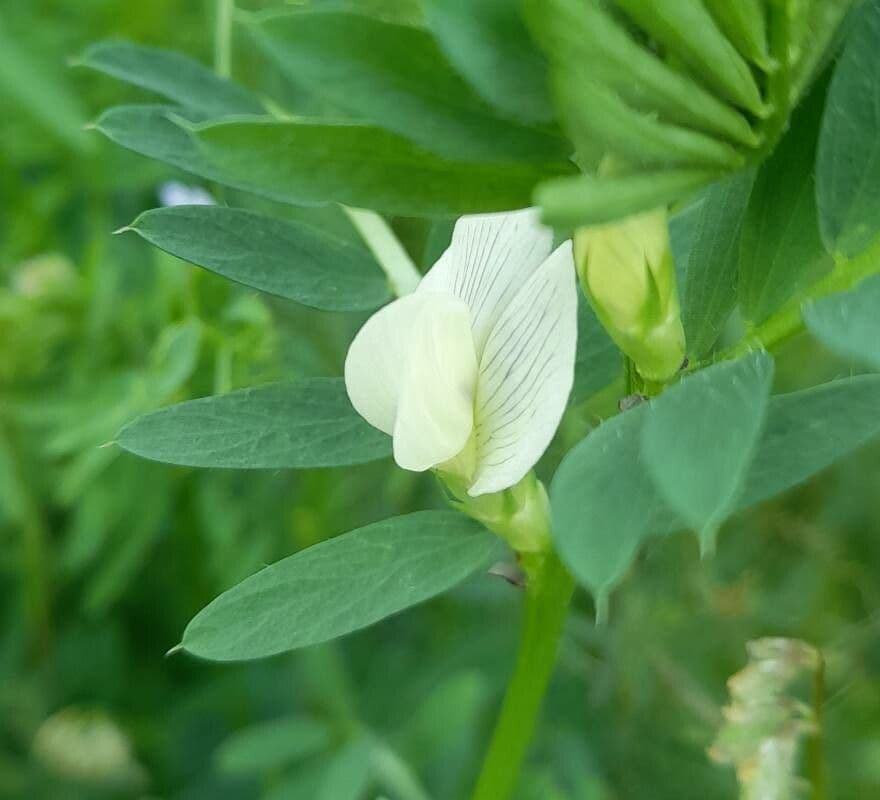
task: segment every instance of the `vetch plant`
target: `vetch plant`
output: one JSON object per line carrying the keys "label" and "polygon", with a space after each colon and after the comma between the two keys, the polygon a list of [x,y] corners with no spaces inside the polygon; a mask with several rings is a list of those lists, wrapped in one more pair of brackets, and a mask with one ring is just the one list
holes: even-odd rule
{"label": "vetch plant", "polygon": [[[880,267],[880,121],[870,112],[880,101],[880,2],[744,2],[735,12],[717,2],[548,2],[459,4],[428,0],[419,9],[389,3],[273,10],[238,16],[257,57],[289,80],[288,93],[246,88],[230,80],[230,4],[223,1],[215,73],[176,53],[125,43],[99,43],[82,54],[81,63],[161,95],[167,104],[121,106],[104,112],[93,126],[114,142],[220,185],[228,204],[148,210],[125,228],[153,245],[248,287],[322,311],[372,314],[353,336],[341,377],[308,375],[181,403],[135,419],[116,438],[120,447],[153,460],[198,467],[252,469],[346,467],[391,457],[404,470],[436,472],[453,510],[417,510],[330,538],[261,570],[217,597],[190,622],[177,649],[218,662],[264,657],[346,635],[450,589],[499,558],[516,559],[525,578],[520,650],[473,797],[488,800],[512,798],[556,658],[576,581],[592,594],[594,615],[613,627],[609,598],[648,542],[691,529],[707,559],[719,547],[726,520],[801,483],[880,434],[876,343],[880,330],[871,304]],[[851,374],[822,384],[805,373],[793,387],[776,375],[780,346],[807,331],[852,362]],[[621,400],[622,414],[608,414],[607,396]],[[586,298],[578,302],[574,261]]]}

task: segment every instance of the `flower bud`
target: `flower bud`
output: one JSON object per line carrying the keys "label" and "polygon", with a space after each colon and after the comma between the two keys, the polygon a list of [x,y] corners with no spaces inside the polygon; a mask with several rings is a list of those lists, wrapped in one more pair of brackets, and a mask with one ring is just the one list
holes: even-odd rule
{"label": "flower bud", "polygon": [[659,209],[609,224],[582,228],[575,233],[575,256],[581,285],[598,317],[613,340],[634,363],[639,373],[649,381],[665,381],[679,369],[685,357],[685,340],[682,326],[665,210]]}

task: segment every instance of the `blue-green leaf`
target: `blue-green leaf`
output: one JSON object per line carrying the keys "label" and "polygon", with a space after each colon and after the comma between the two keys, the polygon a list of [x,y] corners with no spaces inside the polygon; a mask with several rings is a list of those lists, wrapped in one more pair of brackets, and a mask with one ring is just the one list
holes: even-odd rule
{"label": "blue-green leaf", "polygon": [[376,523],[321,543],[267,567],[218,597],[192,620],[184,633],[182,647],[192,654],[212,660],[237,660],[258,658],[326,641],[365,627],[449,589],[488,562],[499,541],[465,516],[447,511],[423,511]]}
{"label": "blue-green leaf", "polygon": [[804,308],[803,317],[808,328],[815,336],[833,351],[842,356],[868,365],[876,370],[880,370],[880,286],[880,275],[868,279],[852,290],[810,303]]}
{"label": "blue-green leaf", "polygon": [[76,65],[86,66],[160,95],[187,108],[199,110],[214,116],[241,114],[264,114],[265,110],[260,101],[244,87],[221,77],[195,60],[175,51],[151,47],[124,41],[106,41],[94,44],[87,48],[77,60]]}
{"label": "blue-green leaf", "polygon": [[359,464],[390,455],[390,438],[370,426],[354,411],[347,397],[342,378],[311,378],[288,384],[273,384],[180,403],[137,418],[119,432],[118,444],[125,449],[149,459],[187,466],[242,469],[307,468]]}
{"label": "blue-green leaf", "polygon": [[766,354],[760,352],[736,361],[724,362],[699,372],[675,385],[653,402],[642,432],[642,444],[647,471],[667,503],[686,524],[698,532],[703,550],[712,552],[718,528],[735,507],[757,447],[764,422],[773,375],[773,360]]}
{"label": "blue-green leaf", "polygon": [[304,222],[277,219],[246,210],[215,206],[176,206],[148,211],[140,215],[128,228],[167,252],[248,286],[324,310],[373,310],[391,298],[385,275],[367,250]]}

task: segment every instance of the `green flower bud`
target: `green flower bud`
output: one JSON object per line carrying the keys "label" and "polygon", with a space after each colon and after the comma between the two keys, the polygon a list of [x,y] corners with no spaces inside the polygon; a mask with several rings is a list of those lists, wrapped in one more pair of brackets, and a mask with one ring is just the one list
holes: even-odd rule
{"label": "green flower bud", "polygon": [[583,228],[575,233],[575,255],[580,282],[598,317],[614,341],[634,363],[639,373],[649,381],[665,381],[679,369],[685,357],[685,345],[665,210],[655,210],[610,224]]}

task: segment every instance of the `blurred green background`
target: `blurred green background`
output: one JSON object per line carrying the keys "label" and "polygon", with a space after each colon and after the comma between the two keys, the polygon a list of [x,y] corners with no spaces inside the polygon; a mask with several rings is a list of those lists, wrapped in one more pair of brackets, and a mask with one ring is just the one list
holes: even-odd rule
{"label": "blurred green background", "polygon": [[[113,36],[178,49],[211,64],[214,3],[204,1],[0,0],[0,771],[0,798],[367,798],[455,800],[467,796],[514,656],[519,591],[500,579],[479,575],[450,595],[335,644],[252,664],[222,665],[166,656],[190,618],[213,597],[262,565],[337,533],[396,513],[443,504],[432,479],[403,473],[387,463],[352,469],[308,472],[203,472],[140,461],[111,445],[116,432],[128,419],[170,402],[295,375],[339,375],[348,341],[363,318],[318,313],[242,289],[113,231],[156,204],[162,182],[186,177],[113,146],[82,126],[102,109],[137,93],[102,76],[66,66],[90,42]],[[652,544],[613,599],[609,625],[595,629],[590,598],[579,596],[521,793],[523,800],[694,799],[736,797],[733,770],[713,764],[706,753],[721,722],[727,678],[744,665],[746,641],[764,635],[799,637],[822,649],[829,665],[824,741],[830,798],[880,797],[880,449],[874,447],[778,501],[727,525],[714,560],[700,562],[694,537],[683,534]],[[815,345],[795,341],[780,360],[781,386],[798,388],[848,371],[847,364],[815,357]],[[280,95],[291,90],[237,40],[233,72],[244,83]],[[584,423],[597,424],[608,396],[584,407]]]}

